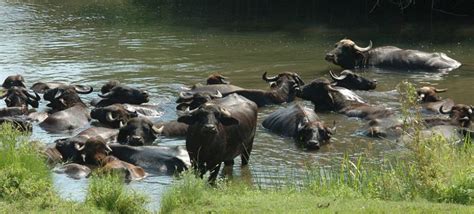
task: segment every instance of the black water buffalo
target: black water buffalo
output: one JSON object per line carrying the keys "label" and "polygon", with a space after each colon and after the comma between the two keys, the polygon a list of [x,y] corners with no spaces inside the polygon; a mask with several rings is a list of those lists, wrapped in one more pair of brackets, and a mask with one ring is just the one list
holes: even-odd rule
{"label": "black water buffalo", "polygon": [[14,86],[25,88],[26,88],[25,81],[24,77],[21,75],[11,75],[13,76],[8,76],[4,81],[2,85],[2,87],[8,89]]}
{"label": "black water buffalo", "polygon": [[447,72],[457,68],[462,64],[448,57],[446,54],[437,52],[435,53],[429,53],[416,50],[407,50],[392,46],[387,46],[372,48],[372,44],[371,40],[368,47],[363,48],[358,46],[351,40],[347,39],[343,39],[335,44],[335,48],[326,54],[326,60],[347,69],[358,68],[373,66],[384,68],[391,68],[412,70],[419,69]]}
{"label": "black water buffalo", "polygon": [[215,73],[213,74],[212,74],[207,78],[206,83],[207,85],[220,84],[230,84],[229,80],[228,82],[226,77],[220,74],[216,73]]}
{"label": "black water buffalo", "polygon": [[46,82],[48,83],[41,82],[37,82],[30,87],[30,89],[37,93],[45,93],[49,90],[58,88],[71,86],[75,88],[78,93],[88,93],[92,92],[93,88],[92,87],[76,84],[69,84],[61,82]]}
{"label": "black water buffalo", "polygon": [[[93,103],[94,106],[101,107],[106,106],[118,103],[122,103],[136,104],[138,105],[149,101],[149,95],[146,91],[133,88],[120,84],[114,86],[115,82],[113,83],[108,82],[101,90],[107,93],[103,94],[99,94],[99,97],[104,98],[96,103]],[[109,87],[113,86],[112,88]],[[107,85],[110,84],[110,86]]]}
{"label": "black water buffalo", "polygon": [[147,144],[151,144],[155,140],[157,135],[161,133],[163,128],[153,124],[150,120],[144,117],[137,117],[129,120],[126,125],[120,128],[119,133],[116,141],[122,144],[127,144],[133,146],[141,146]]}
{"label": "black water buffalo", "polygon": [[183,115],[178,118],[178,122],[185,123],[189,125],[186,138],[186,145],[192,164],[195,169],[199,170],[201,177],[208,171],[212,171],[208,181],[214,182],[219,171],[222,161],[227,166],[232,166],[236,156],[241,155],[242,166],[247,166],[252,149],[254,136],[256,131],[257,113],[257,105],[253,102],[235,93],[221,99],[216,99],[208,102],[196,109],[187,111]]}
{"label": "black water buffalo", "polygon": [[394,113],[390,110],[381,106],[372,106],[366,103],[357,95],[353,92],[347,89],[338,87],[332,87],[330,81],[324,78],[317,79],[306,85],[298,92],[298,96],[303,99],[311,101],[315,106],[315,111],[333,111],[344,114],[350,117],[357,117],[365,119],[372,119],[388,117]]}
{"label": "black water buffalo", "polygon": [[450,107],[454,106],[454,102],[452,99],[446,98],[448,99],[443,99],[436,94],[448,91],[446,90],[448,89],[438,89],[434,87],[430,86],[424,86],[422,87],[417,89],[417,93],[419,102],[420,102],[423,109],[429,112],[442,113],[438,111],[442,105],[446,108],[450,108]]}
{"label": "black water buffalo", "polygon": [[287,137],[292,137],[298,146],[311,150],[318,149],[323,145],[328,144],[332,135],[334,130],[332,130],[324,125],[324,124],[318,117],[314,111],[306,108],[300,104],[294,104],[286,108],[277,110],[269,115],[262,123],[263,126],[271,131]]}
{"label": "black water buffalo", "polygon": [[39,104],[38,101],[41,99],[39,95],[35,92],[35,97],[31,94],[23,87],[15,86],[11,86],[4,94],[0,95],[0,99],[1,99],[5,98],[5,102],[7,107],[20,107],[27,108],[28,105],[32,106],[33,108],[37,108]]}
{"label": "black water buffalo", "polygon": [[161,131],[160,134],[161,136],[170,137],[185,137],[187,132],[188,126],[187,124],[176,121],[170,121],[166,122],[161,122],[155,125],[156,127],[160,127]]}
{"label": "black water buffalo", "polygon": [[91,117],[92,119],[96,119],[101,123],[113,128],[119,128],[125,125],[131,118],[138,117],[138,113],[129,111],[122,105],[124,104],[113,104],[113,105],[102,107],[98,107],[94,108],[91,112]]}
{"label": "black water buffalo", "polygon": [[74,106],[80,103],[85,105],[80,98],[78,94],[88,94],[93,91],[93,87],[80,87],[67,85],[63,85],[46,91],[43,96],[44,99],[50,102],[47,106],[52,108],[52,112],[64,110]]}
{"label": "black water buffalo", "polygon": [[47,105],[53,108],[52,113],[44,120],[39,124],[40,127],[49,132],[54,132],[71,131],[78,128],[88,125],[89,121],[91,120],[89,111],[86,105],[82,101],[78,95],[75,88],[71,86],[61,87],[49,90],[44,96],[45,99],[52,101]]}
{"label": "black water buffalo", "polygon": [[331,71],[329,71],[331,77],[334,81],[334,85],[337,86],[346,88],[352,90],[372,90],[376,88],[377,82],[376,80],[369,80],[356,74],[349,70],[345,70],[341,72],[339,76],[335,74]]}
{"label": "black water buffalo", "polygon": [[427,125],[431,127],[431,126],[440,125],[451,125],[466,128],[470,128],[472,122],[471,122],[474,118],[474,107],[472,106],[467,105],[463,104],[457,104],[446,110],[443,105],[439,109],[440,113],[449,115],[449,119],[439,118],[428,118],[424,120]]}

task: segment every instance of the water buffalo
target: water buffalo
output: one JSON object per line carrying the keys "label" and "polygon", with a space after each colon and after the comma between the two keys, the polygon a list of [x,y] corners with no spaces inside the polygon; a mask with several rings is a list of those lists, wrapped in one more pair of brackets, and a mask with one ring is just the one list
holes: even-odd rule
{"label": "water buffalo", "polygon": [[263,126],[271,131],[287,137],[292,137],[298,146],[312,150],[316,150],[329,142],[334,130],[332,130],[324,125],[324,124],[318,117],[314,111],[306,108],[300,104],[294,104],[286,108],[277,110],[269,115],[262,123]]}
{"label": "water buffalo", "polygon": [[350,117],[357,117],[365,119],[372,119],[388,117],[394,113],[390,110],[381,106],[372,106],[366,103],[357,95],[353,92],[347,89],[338,87],[332,87],[330,81],[324,78],[317,79],[306,85],[297,94],[300,98],[311,101],[315,106],[315,111],[333,111],[344,114]]}
{"label": "water buffalo", "polygon": [[119,84],[109,89],[104,89],[103,92],[110,90],[104,94],[99,94],[99,97],[104,98],[96,103],[92,103],[97,107],[101,107],[110,105],[118,103],[140,104],[145,103],[149,101],[149,95],[146,91],[133,88],[120,84]]}
{"label": "water buffalo", "polygon": [[70,131],[88,125],[88,122],[91,120],[89,111],[78,95],[75,88],[71,86],[61,87],[49,90],[44,96],[45,100],[49,100],[52,102],[47,106],[53,107],[53,112],[44,120],[39,124],[40,127],[49,132],[60,132],[69,130]]}
{"label": "water buffalo", "polygon": [[133,146],[141,146],[147,144],[151,144],[156,139],[156,135],[161,134],[163,127],[159,127],[155,125],[148,119],[144,117],[137,117],[129,120],[126,125],[120,128],[119,133],[116,141],[122,144],[127,144]]}
{"label": "water buffalo", "polygon": [[161,131],[160,135],[162,136],[169,137],[185,137],[187,132],[188,126],[187,124],[176,121],[170,121],[166,122],[162,122],[155,125],[156,127],[160,127]]}
{"label": "water buffalo", "polygon": [[49,90],[58,88],[71,86],[75,88],[78,93],[88,93],[92,92],[93,88],[91,87],[82,85],[74,84],[69,85],[69,84],[61,82],[46,82],[48,83],[41,82],[37,82],[30,87],[30,89],[37,93],[41,93],[41,94],[45,93]]}
{"label": "water buffalo", "polygon": [[25,84],[25,80],[23,76],[21,75],[11,75],[13,76],[8,76],[4,81],[2,85],[2,87],[8,89],[14,86],[25,88],[26,88]]}
{"label": "water buffalo", "polygon": [[474,118],[474,107],[472,106],[467,105],[463,104],[457,104],[448,109],[444,109],[444,106],[439,107],[439,111],[440,113],[449,115],[449,119],[439,118],[428,118],[424,120],[427,125],[431,127],[431,126],[440,125],[451,125],[466,128],[470,128],[470,127],[472,123],[471,122]]}
{"label": "water buffalo", "polygon": [[420,102],[423,109],[429,112],[441,113],[439,112],[440,106],[444,106],[445,108],[449,108],[453,106],[455,102],[451,99],[447,98],[448,99],[443,99],[436,94],[448,91],[446,90],[448,89],[438,89],[434,87],[430,86],[424,86],[416,90],[419,102]]}
{"label": "water buffalo", "polygon": [[124,104],[113,104],[113,105],[102,107],[98,107],[94,108],[91,112],[91,118],[96,119],[101,123],[113,128],[119,128],[125,125],[131,118],[136,117],[138,116],[137,112],[132,112],[127,110],[123,105]]}
{"label": "water buffalo", "polygon": [[117,171],[124,172],[126,179],[131,180],[137,180],[142,179],[148,175],[143,168],[134,165],[120,160],[113,156],[108,155],[112,150],[108,144],[104,140],[99,137],[95,137],[87,140],[84,145],[80,145],[76,144],[76,150],[80,153],[84,163],[89,165],[102,167],[100,168],[106,172],[111,171]]}
{"label": "water buffalo", "polygon": [[349,70],[345,70],[341,72],[339,76],[335,74],[331,71],[329,71],[331,77],[334,81],[333,85],[346,88],[352,90],[372,90],[376,88],[377,82],[376,80],[369,80],[356,74]]}
{"label": "water buffalo", "polygon": [[80,103],[85,105],[80,98],[78,94],[88,94],[93,91],[93,87],[80,87],[67,85],[63,85],[46,91],[43,96],[44,99],[50,102],[47,106],[52,108],[52,112],[64,110],[72,107]]}
{"label": "water buffalo", "polygon": [[5,98],[5,102],[7,107],[20,107],[27,108],[28,105],[32,106],[33,108],[37,108],[39,104],[38,101],[41,99],[39,95],[35,92],[35,97],[31,94],[23,87],[16,86],[12,86],[2,95],[0,95],[0,99],[1,99]]}
{"label": "water buffalo", "polygon": [[421,69],[429,71],[440,71],[445,72],[453,70],[461,66],[461,64],[455,60],[448,57],[446,54],[437,52],[435,53],[429,53],[416,50],[402,49],[392,46],[385,46],[374,48],[373,49],[371,40],[369,46],[364,48],[357,45],[351,40],[347,39],[343,39],[336,43],[334,49],[327,53],[325,59],[328,61],[347,69],[367,67],[372,66],[383,68],[391,68],[411,70]]}
{"label": "water buffalo", "polygon": [[254,136],[256,131],[257,113],[257,105],[253,102],[235,93],[221,99],[216,99],[208,102],[196,109],[186,111],[183,115],[178,118],[178,122],[185,123],[189,125],[186,138],[186,145],[193,167],[199,171],[201,177],[208,171],[212,171],[208,181],[214,182],[219,171],[222,161],[227,166],[232,166],[236,156],[241,155],[242,166],[247,166],[252,149]]}
{"label": "water buffalo", "polygon": [[230,84],[230,82],[226,81],[227,77],[224,76],[220,74],[216,73],[215,73],[213,74],[212,74],[207,78],[206,83],[207,85],[220,84]]}

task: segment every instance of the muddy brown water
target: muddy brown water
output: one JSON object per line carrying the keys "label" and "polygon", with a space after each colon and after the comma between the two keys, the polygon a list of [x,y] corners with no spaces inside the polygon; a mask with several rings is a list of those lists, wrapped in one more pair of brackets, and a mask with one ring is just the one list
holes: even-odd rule
{"label": "muddy brown water", "polygon": [[[377,69],[372,68],[359,71],[364,76],[378,80],[378,88],[372,92],[357,92],[365,99],[374,104],[381,104],[394,109],[399,107],[395,86],[404,79],[419,85],[433,85],[450,90],[442,96],[453,98],[457,103],[474,104],[472,96],[474,79],[474,28],[459,26],[458,30],[447,32],[441,30],[418,33],[411,24],[396,31],[384,31],[378,28],[350,29],[337,29],[322,25],[302,27],[296,31],[285,30],[262,31],[258,29],[242,31],[211,27],[206,28],[149,21],[136,23],[119,21],[129,18],[120,13],[136,6],[104,1],[106,15],[101,16],[101,10],[90,12],[97,2],[84,0],[61,4],[56,1],[10,1],[0,0],[0,80],[11,74],[23,74],[29,86],[38,81],[61,81],[93,86],[96,90],[108,80],[115,79],[132,86],[148,90],[151,95],[151,104],[159,105],[162,115],[152,119],[156,121],[176,120],[175,103],[177,93],[181,88],[203,81],[211,72],[219,72],[228,77],[233,84],[247,88],[265,89],[269,86],[260,78],[264,70],[274,75],[284,71],[298,72],[306,82],[319,77],[329,78],[328,70],[337,71],[341,69],[324,61],[324,54],[340,39],[346,37],[354,38],[362,46],[372,40],[375,46],[388,44],[406,48],[443,52],[463,63],[461,68],[446,74]],[[293,141],[267,132],[260,124],[264,117],[281,106],[262,107],[259,112],[259,123],[249,167],[252,181],[258,185],[271,186],[286,181],[291,177],[302,176],[305,165],[331,165],[346,154],[351,158],[365,153],[375,160],[404,147],[393,140],[372,139],[357,135],[357,131],[366,122],[331,113],[318,114],[327,123],[337,122],[337,131],[330,145],[325,146],[318,151],[305,151],[296,147]],[[128,186],[150,196],[152,209],[158,209],[161,195],[173,180],[170,176],[152,175],[143,181],[133,182]],[[87,186],[87,180],[73,180],[62,175],[54,174],[55,187],[64,197],[76,200],[83,200]],[[31,138],[50,144],[56,139],[71,136],[79,132],[56,134],[48,134],[35,125]],[[184,145],[184,140],[161,138],[157,142],[167,145]],[[98,89],[91,94],[82,96],[86,103],[97,96]],[[233,173],[238,177],[241,173],[238,160]],[[297,101],[302,103],[311,108],[311,103],[304,101]],[[39,109],[44,110],[46,104],[43,100]]]}

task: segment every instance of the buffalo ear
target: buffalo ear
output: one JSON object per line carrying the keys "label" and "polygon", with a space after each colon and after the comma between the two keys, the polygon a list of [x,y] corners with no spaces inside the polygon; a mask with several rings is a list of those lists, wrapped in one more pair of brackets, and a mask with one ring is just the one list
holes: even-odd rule
{"label": "buffalo ear", "polygon": [[193,116],[189,115],[182,115],[184,116],[180,116],[177,121],[183,123],[188,124],[186,125],[191,125],[195,122],[195,118]]}
{"label": "buffalo ear", "polygon": [[232,117],[228,117],[224,116],[220,118],[219,121],[223,124],[221,125],[227,126],[234,125],[238,125],[239,123],[240,122],[236,119]]}

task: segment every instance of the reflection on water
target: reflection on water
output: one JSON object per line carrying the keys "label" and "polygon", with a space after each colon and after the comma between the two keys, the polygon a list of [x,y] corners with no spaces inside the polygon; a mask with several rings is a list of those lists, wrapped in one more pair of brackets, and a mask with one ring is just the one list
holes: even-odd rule
{"label": "reflection on water", "polygon": [[[408,80],[419,85],[428,84],[450,89],[442,96],[451,98],[460,103],[474,104],[474,100],[467,93],[472,92],[472,84],[474,80],[473,31],[463,30],[452,32],[452,38],[441,35],[443,42],[438,43],[438,34],[431,35],[433,41],[418,41],[405,32],[398,34],[385,34],[379,29],[350,30],[329,28],[322,26],[309,26],[298,32],[285,31],[245,32],[222,30],[217,28],[199,29],[191,27],[167,25],[160,22],[148,21],[143,23],[113,22],[134,13],[128,10],[136,10],[135,6],[126,4],[109,8],[106,4],[114,1],[100,2],[84,0],[57,4],[46,1],[0,1],[0,80],[11,74],[23,74],[29,86],[38,81],[60,81],[78,83],[92,86],[97,89],[108,80],[116,79],[126,84],[148,90],[152,96],[151,103],[161,106],[163,116],[152,119],[156,121],[176,119],[175,104],[177,93],[181,88],[203,81],[211,72],[219,72],[230,78],[232,83],[243,87],[264,89],[268,87],[260,78],[264,70],[271,75],[284,71],[297,71],[306,82],[322,76],[329,78],[328,71],[341,69],[324,61],[324,54],[340,39],[347,36],[363,43],[372,40],[375,46],[389,44],[407,48],[446,52],[450,56],[462,62],[464,66],[446,75],[427,73],[411,73],[370,68],[360,72],[366,77],[378,80],[379,86],[375,92],[357,92],[370,103],[386,105],[396,110],[399,106],[395,87],[401,80]],[[253,183],[263,186],[279,185],[292,176],[297,178],[305,175],[302,171],[306,165],[330,165],[345,154],[351,157],[366,153],[375,160],[404,147],[393,141],[371,139],[359,136],[354,132],[366,122],[331,113],[320,114],[321,119],[329,123],[336,120],[337,130],[332,143],[318,151],[303,151],[295,146],[291,140],[267,132],[260,124],[264,117],[281,106],[270,106],[260,110],[256,137],[249,168],[240,169],[240,158],[232,173],[237,177],[241,176]],[[151,175],[143,181],[132,182],[129,186],[136,190],[150,195],[153,209],[159,208],[159,200],[164,190],[173,180],[170,176]],[[62,175],[55,175],[54,180],[59,192],[66,197],[78,200],[84,199],[87,180],[71,180]],[[50,144],[56,139],[71,136],[79,132],[59,134],[48,134],[35,125],[32,138]],[[184,145],[183,139],[160,139],[161,144]],[[98,96],[96,92],[81,97],[87,102]],[[99,10],[93,10],[95,2],[105,11],[103,16]],[[40,110],[44,110],[46,102],[42,101]],[[310,103],[304,101],[305,106],[312,107]]]}

